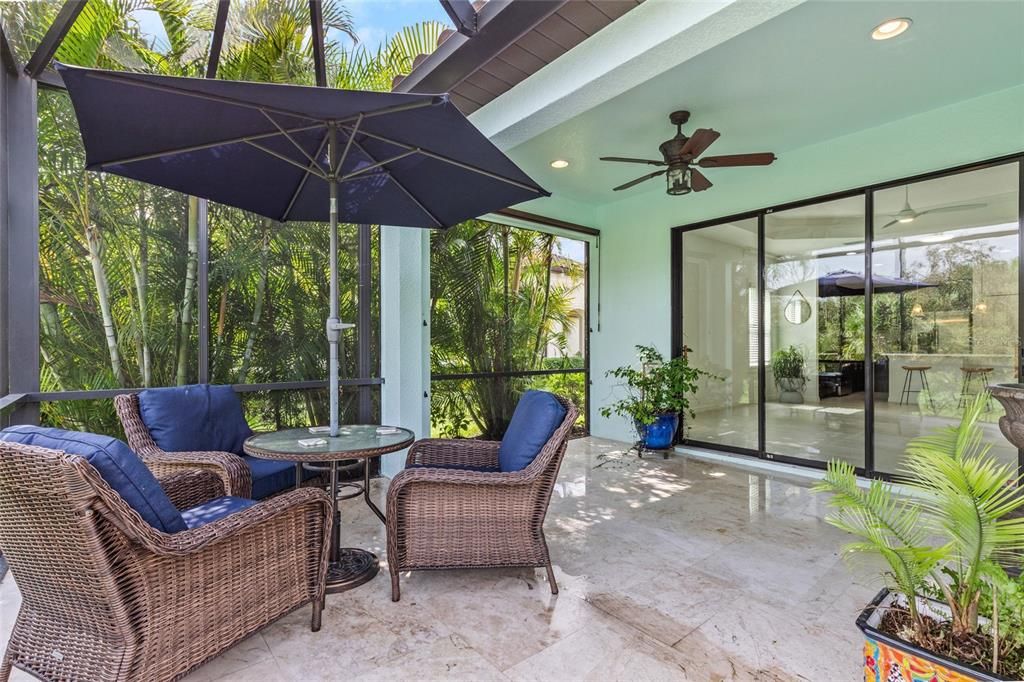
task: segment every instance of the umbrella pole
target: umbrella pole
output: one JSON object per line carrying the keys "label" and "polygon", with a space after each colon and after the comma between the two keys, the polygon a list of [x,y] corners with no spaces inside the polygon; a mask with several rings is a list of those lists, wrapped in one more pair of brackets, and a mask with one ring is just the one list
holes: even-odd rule
{"label": "umbrella pole", "polygon": [[332,121],[328,128],[329,160],[329,172],[328,177],[330,197],[330,241],[329,250],[330,276],[329,303],[330,311],[327,323],[327,335],[329,347],[330,436],[338,436],[339,422],[339,350],[341,323],[339,319],[338,288],[338,238],[337,175],[336,160],[337,152],[336,127]]}

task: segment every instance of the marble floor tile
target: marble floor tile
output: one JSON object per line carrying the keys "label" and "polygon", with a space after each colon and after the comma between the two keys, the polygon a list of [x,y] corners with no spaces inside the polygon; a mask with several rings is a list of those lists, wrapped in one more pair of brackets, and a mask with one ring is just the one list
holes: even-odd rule
{"label": "marble floor tile", "polygon": [[[544,569],[459,570],[402,574],[402,601],[391,603],[384,527],[359,499],[345,501],[342,510],[342,544],[370,549],[382,558],[381,576],[349,593],[329,595],[320,633],[309,631],[309,607],[294,611],[191,673],[188,682],[358,680],[624,680],[854,680],[860,675],[860,638],[854,622],[861,607],[878,589],[869,572],[853,573],[838,558],[843,535],[824,522],[825,502],[809,490],[814,481],[677,455],[639,459],[622,443],[589,437],[571,442],[554,491],[545,528],[561,593],[552,596]],[[21,598],[10,574],[0,585],[0,636],[5,645]],[[383,507],[388,481],[374,480],[372,496]],[[31,679],[15,671],[14,680]]]}

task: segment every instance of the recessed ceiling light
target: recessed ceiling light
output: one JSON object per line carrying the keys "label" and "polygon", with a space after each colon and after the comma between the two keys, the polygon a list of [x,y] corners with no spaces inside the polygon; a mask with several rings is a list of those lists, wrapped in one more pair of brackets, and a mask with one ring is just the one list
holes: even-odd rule
{"label": "recessed ceiling light", "polygon": [[875,27],[871,33],[871,37],[876,40],[886,40],[900,35],[909,29],[912,23],[910,18],[901,17],[897,18],[887,19]]}
{"label": "recessed ceiling light", "polygon": [[550,167],[557,169],[563,169],[569,166],[569,161],[562,159],[557,159],[550,162]]}

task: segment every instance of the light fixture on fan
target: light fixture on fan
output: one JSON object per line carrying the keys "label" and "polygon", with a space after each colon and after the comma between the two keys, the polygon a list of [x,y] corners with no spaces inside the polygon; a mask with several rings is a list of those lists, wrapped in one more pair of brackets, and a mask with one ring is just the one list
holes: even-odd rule
{"label": "light fixture on fan", "polygon": [[676,196],[688,194],[692,191],[690,183],[690,171],[685,165],[673,168],[669,168],[666,174],[667,188],[667,194]]}

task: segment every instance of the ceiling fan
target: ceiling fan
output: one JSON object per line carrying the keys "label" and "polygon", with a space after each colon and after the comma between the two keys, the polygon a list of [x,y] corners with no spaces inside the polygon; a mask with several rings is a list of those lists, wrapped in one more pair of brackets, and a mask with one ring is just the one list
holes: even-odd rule
{"label": "ceiling fan", "polygon": [[704,157],[695,161],[720,135],[716,130],[702,128],[696,130],[690,138],[682,133],[681,126],[687,122],[691,113],[687,111],[674,111],[669,117],[671,123],[677,127],[677,135],[658,146],[664,160],[653,160],[625,157],[599,157],[604,161],[647,164],[666,167],[613,188],[613,192],[623,190],[664,174],[667,182],[667,194],[672,195],[683,195],[693,191],[701,192],[712,187],[712,183],[695,167],[708,168],[747,166],[759,166],[771,164],[777,157],[772,153],[753,153]]}
{"label": "ceiling fan", "polygon": [[970,210],[988,206],[984,203],[968,204],[964,204],[928,209],[921,211],[917,211],[910,206],[909,199],[909,187],[905,187],[905,203],[903,208],[897,213],[890,216],[894,219],[882,226],[882,230],[898,223],[909,223],[922,216],[933,213],[940,213]]}

